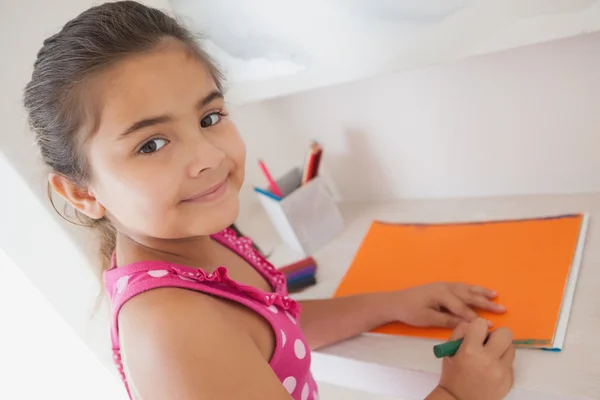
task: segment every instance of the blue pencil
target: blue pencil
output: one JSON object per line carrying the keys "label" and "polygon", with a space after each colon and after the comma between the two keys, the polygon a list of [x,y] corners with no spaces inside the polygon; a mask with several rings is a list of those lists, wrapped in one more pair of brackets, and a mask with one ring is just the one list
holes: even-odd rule
{"label": "blue pencil", "polygon": [[281,201],[282,199],[281,197],[277,196],[271,192],[268,191],[258,187],[254,187],[254,191],[257,193],[264,195],[276,201]]}

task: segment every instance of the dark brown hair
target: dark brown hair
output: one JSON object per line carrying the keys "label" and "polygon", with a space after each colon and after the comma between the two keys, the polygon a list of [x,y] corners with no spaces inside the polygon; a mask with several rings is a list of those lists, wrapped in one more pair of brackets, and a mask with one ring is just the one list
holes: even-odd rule
{"label": "dark brown hair", "polygon": [[[24,105],[28,112],[28,119],[44,162],[54,172],[68,178],[78,185],[84,186],[89,182],[90,173],[82,147],[90,133],[94,114],[90,99],[83,98],[86,82],[115,63],[130,55],[150,50],[169,38],[177,39],[206,64],[218,88],[222,90],[223,76],[213,61],[199,46],[196,37],[181,24],[161,11],[133,1],[121,1],[103,4],[89,9],[70,21],[56,34],[46,39],[37,55],[31,80],[25,88]],[[110,259],[115,247],[116,235],[114,228],[106,218],[94,220],[75,210],[78,221],[83,225],[96,229],[100,233],[101,241],[100,252],[103,269],[110,265]],[[49,198],[52,202],[52,190],[48,187]]]}

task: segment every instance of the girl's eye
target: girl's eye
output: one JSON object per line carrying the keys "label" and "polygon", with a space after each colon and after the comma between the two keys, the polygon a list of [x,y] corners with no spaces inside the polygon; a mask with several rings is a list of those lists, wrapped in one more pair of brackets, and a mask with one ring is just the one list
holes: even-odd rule
{"label": "girl's eye", "polygon": [[144,154],[150,154],[155,152],[159,150],[163,147],[168,143],[168,141],[164,139],[157,138],[151,140],[147,142],[139,149],[139,153]]}
{"label": "girl's eye", "polygon": [[203,128],[207,128],[215,125],[220,122],[221,118],[225,115],[219,112],[215,112],[206,116],[200,120],[200,126]]}

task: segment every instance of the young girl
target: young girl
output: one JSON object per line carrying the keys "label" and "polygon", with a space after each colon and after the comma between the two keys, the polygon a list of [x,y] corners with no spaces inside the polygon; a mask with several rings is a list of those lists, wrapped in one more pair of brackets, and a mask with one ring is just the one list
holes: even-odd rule
{"label": "young girl", "polygon": [[238,216],[238,192],[244,180],[245,147],[224,103],[221,74],[187,30],[166,14],[131,1],[104,4],[88,10],[66,24],[61,31],[46,40],[38,54],[24,100],[42,157],[50,169],[49,185],[73,207],[83,220],[102,234],[106,287],[112,303],[112,337],[114,358],[131,398],[144,400],[249,399],[317,399],[319,390],[310,372],[310,350],[333,344],[393,321],[419,326],[459,327],[453,337],[466,337],[458,355],[444,362],[441,381],[427,399],[503,399],[511,387],[514,352],[509,331],[500,328],[488,336],[488,322],[476,318],[475,308],[500,313],[505,309],[493,302],[494,291],[457,283],[437,283],[403,291],[297,303],[288,297],[284,278],[253,246],[251,241],[228,228]]}

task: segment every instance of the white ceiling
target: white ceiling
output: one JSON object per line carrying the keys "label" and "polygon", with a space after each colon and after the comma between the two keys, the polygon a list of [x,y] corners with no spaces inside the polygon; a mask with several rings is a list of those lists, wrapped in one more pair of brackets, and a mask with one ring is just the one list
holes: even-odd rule
{"label": "white ceiling", "polygon": [[170,0],[173,11],[195,30],[207,36],[205,46],[227,72],[232,91],[237,93],[240,101],[252,101],[312,88],[455,59],[475,54],[481,54],[600,30],[600,0],[305,0],[301,1],[279,0]]}

